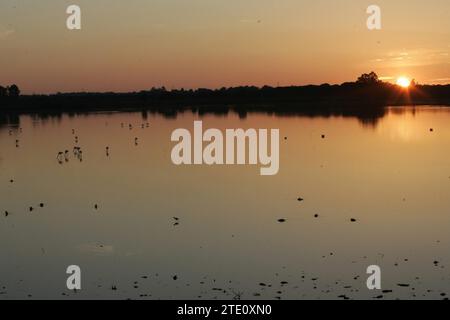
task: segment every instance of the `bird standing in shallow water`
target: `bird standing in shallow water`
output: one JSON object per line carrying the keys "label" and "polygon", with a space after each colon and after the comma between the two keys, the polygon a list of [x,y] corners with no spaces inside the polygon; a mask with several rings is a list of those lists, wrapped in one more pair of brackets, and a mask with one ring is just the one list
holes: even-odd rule
{"label": "bird standing in shallow water", "polygon": [[63,152],[58,152],[57,157],[56,157],[59,163],[62,164],[63,160],[64,154]]}

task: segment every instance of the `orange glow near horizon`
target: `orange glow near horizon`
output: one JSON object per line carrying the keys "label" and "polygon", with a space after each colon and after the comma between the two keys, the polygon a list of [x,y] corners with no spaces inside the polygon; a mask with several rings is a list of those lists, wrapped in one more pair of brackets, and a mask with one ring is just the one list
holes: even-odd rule
{"label": "orange glow near horizon", "polygon": [[275,86],[337,84],[356,80],[361,74],[373,71],[387,80],[395,83],[398,75],[412,75],[421,84],[450,84],[450,13],[447,0],[435,0],[432,5],[421,0],[377,0],[382,10],[382,29],[374,31],[366,28],[367,4],[352,0],[333,1],[327,0],[310,1],[306,0],[211,1],[197,0],[135,0],[127,2],[103,0],[78,0],[81,10],[82,30],[68,30],[65,23],[67,16],[66,11],[69,1],[29,1],[1,0],[0,6],[0,86],[18,84],[23,94],[67,92],[131,92],[164,86],[168,89],[220,88],[250,85],[255,86]]}

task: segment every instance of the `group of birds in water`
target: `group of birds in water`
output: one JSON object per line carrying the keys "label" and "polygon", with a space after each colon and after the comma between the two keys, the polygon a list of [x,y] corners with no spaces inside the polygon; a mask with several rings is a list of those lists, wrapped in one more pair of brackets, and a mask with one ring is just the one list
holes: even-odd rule
{"label": "group of birds in water", "polygon": [[[16,138],[15,143],[16,148],[19,148],[19,142],[20,142],[18,138],[17,140]],[[12,136],[13,132],[12,130],[9,130],[9,135]],[[19,128],[19,132],[22,133],[22,128]]]}
{"label": "group of birds in water", "polygon": [[[58,152],[57,157],[58,162],[61,164],[65,161],[66,162],[70,161],[69,160],[69,151],[67,150],[64,151],[66,152]],[[74,147],[73,148],[73,154],[81,163],[82,161],[82,159],[83,153],[80,147],[76,146]]]}
{"label": "group of birds in water", "polygon": [[[78,147],[79,140],[78,136],[75,136],[74,139],[76,146],[73,147],[72,152],[74,157],[81,162],[83,161],[83,151],[79,145]],[[66,149],[65,151],[58,151],[56,158],[59,164],[63,164],[65,162],[69,162],[70,156],[70,151]],[[110,154],[110,147],[106,145],[105,149],[107,158]],[[134,137],[134,146],[138,146],[139,141],[138,137]],[[147,123],[141,125],[141,129],[148,128],[150,125],[147,121]],[[16,148],[20,147],[19,146],[19,139],[15,139]],[[6,211],[4,213],[5,217],[8,217],[10,214],[10,212]],[[129,130],[133,130],[133,124],[128,125]],[[17,129],[21,134],[23,131],[21,127]],[[33,207],[29,207],[29,211],[31,212],[35,209]],[[98,206],[96,203],[94,206],[95,210],[98,210]],[[12,130],[9,130],[9,135],[12,136],[13,132]],[[44,204],[40,202],[39,207],[43,208]],[[72,129],[72,135],[75,135],[75,129]],[[121,122],[121,127],[124,128],[125,124]],[[12,178],[9,183],[13,183],[14,181]],[[176,222],[174,225],[178,225],[180,223]],[[178,220],[178,217],[173,219]]]}
{"label": "group of birds in water", "polygon": [[[75,158],[81,162],[83,161],[83,153],[82,148],[78,146],[79,140],[78,136],[74,136],[74,141],[77,146],[74,146],[72,151]],[[65,150],[64,152],[60,151],[57,154],[56,158],[59,164],[63,164],[64,162],[68,162],[70,157],[70,153],[69,150]],[[110,147],[106,145],[105,150],[106,156],[109,157],[110,155]],[[134,141],[134,146],[138,146],[139,142],[139,138],[135,136]],[[141,129],[148,128],[150,125],[147,121],[147,123],[141,125]],[[130,124],[128,126],[129,130],[133,130],[133,126],[134,125]],[[126,124],[122,123],[121,122],[121,127],[124,128]],[[72,134],[75,135],[75,129],[72,129]],[[16,140],[16,147],[18,147],[18,144],[19,140]]]}

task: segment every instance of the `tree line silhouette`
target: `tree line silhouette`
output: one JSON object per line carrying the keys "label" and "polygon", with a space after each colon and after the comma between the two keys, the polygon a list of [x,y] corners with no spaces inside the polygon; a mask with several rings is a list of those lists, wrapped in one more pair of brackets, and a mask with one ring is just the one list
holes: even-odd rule
{"label": "tree line silhouette", "polygon": [[14,84],[6,87],[4,87],[0,85],[0,99],[11,98],[15,98],[19,97],[20,93],[20,90],[18,86]]}
{"label": "tree line silhouette", "polygon": [[170,114],[181,110],[196,108],[200,110],[215,112],[224,112],[230,109],[254,111],[284,112],[329,110],[347,108],[363,111],[386,106],[405,105],[450,105],[450,85],[420,85],[413,81],[408,89],[403,88],[397,85],[381,81],[373,71],[358,77],[356,81],[333,85],[328,84],[299,86],[277,87],[265,86],[261,87],[247,86],[213,89],[180,89],[168,90],[164,87],[136,92],[124,93],[105,92],[101,93],[82,92],[74,93],[61,93],[49,95],[20,95],[20,91],[16,84],[0,90],[0,110],[22,112],[73,111],[118,110],[131,109],[154,110]]}

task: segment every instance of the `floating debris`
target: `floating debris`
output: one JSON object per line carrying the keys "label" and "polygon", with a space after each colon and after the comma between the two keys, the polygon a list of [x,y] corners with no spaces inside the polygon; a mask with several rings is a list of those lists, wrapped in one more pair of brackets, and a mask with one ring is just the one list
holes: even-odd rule
{"label": "floating debris", "polygon": [[286,219],[278,219],[277,221],[281,223],[287,222],[286,221]]}
{"label": "floating debris", "polygon": [[304,199],[300,197],[296,200],[300,202],[304,201]]}
{"label": "floating debris", "polygon": [[44,207],[44,203],[40,203],[39,205],[41,209],[42,208]]}
{"label": "floating debris", "polygon": [[356,222],[357,220],[353,218],[351,218],[350,221],[352,222]]}
{"label": "floating debris", "polygon": [[404,284],[401,283],[397,284],[397,286],[402,287],[407,287],[411,286],[408,284]]}
{"label": "floating debris", "polygon": [[172,278],[173,280],[177,280],[178,278],[177,274],[176,276],[175,274]]}

